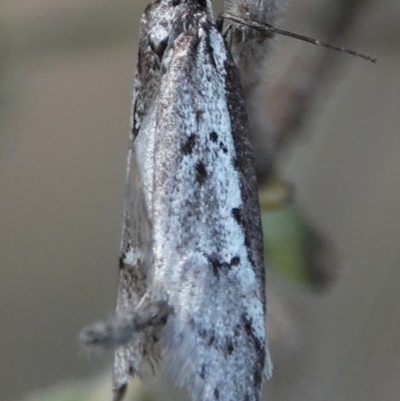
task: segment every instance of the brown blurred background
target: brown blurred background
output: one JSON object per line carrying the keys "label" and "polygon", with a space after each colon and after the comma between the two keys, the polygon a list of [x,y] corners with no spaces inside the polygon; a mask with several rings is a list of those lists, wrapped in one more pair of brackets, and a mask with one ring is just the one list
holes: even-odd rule
{"label": "brown blurred background", "polygon": [[[139,19],[147,1],[65,0],[3,0],[0,4],[0,358],[0,400],[16,400],[26,393],[64,380],[85,378],[103,369],[109,362],[110,356],[89,358],[76,341],[76,335],[83,325],[112,312],[115,301],[117,259],[120,237],[132,83],[134,73]],[[270,280],[274,297],[279,298],[290,321],[284,327],[289,333],[280,339],[291,343],[273,345],[272,351],[276,363],[275,378],[265,386],[268,399],[278,401],[392,401],[400,398],[400,45],[400,3],[396,0],[370,0],[361,7],[344,44],[379,57],[378,64],[373,65],[342,54],[318,90],[298,140],[285,151],[279,162],[281,174],[295,184],[298,203],[336,243],[342,258],[337,282],[327,293],[317,296],[273,276]],[[320,38],[324,37],[324,24],[317,22],[330,17],[324,4],[329,0],[292,1],[284,27]],[[269,74],[269,81],[291,61],[294,53],[306,52],[310,45],[281,38]]]}

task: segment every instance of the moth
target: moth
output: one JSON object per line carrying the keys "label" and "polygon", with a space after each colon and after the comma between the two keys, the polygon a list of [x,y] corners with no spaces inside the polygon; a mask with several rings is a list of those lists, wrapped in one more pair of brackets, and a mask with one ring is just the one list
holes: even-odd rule
{"label": "moth", "polygon": [[266,307],[262,234],[255,168],[249,136],[249,127],[238,72],[222,33],[213,20],[210,0],[157,0],[146,8],[141,21],[138,61],[134,90],[133,110],[127,173],[127,193],[119,268],[119,283],[116,316],[84,329],[80,337],[84,343],[116,348],[113,373],[114,401],[122,399],[130,376],[141,375],[147,364],[155,365],[160,358],[179,386],[186,385],[193,400],[258,400],[263,372],[271,372],[265,329]]}
{"label": "moth", "polygon": [[[154,369],[161,359],[178,385],[187,387],[193,401],[258,401],[263,372],[269,377],[272,372],[265,331],[266,307],[262,232],[255,168],[249,133],[260,125],[251,114],[258,97],[263,64],[268,53],[273,31],[270,26],[281,14],[285,4],[284,0],[244,0],[227,2],[226,10],[238,16],[224,15],[236,22],[223,32],[221,22],[214,23],[210,0],[156,0],[146,8],[141,21],[137,69],[134,87],[132,122],[127,167],[127,191],[119,265],[119,281],[116,314],[110,318],[85,328],[80,335],[81,342],[115,349],[113,376],[114,401],[122,400],[130,376],[142,376],[149,365]],[[261,21],[255,28],[246,17]],[[253,123],[249,126],[248,113]]]}

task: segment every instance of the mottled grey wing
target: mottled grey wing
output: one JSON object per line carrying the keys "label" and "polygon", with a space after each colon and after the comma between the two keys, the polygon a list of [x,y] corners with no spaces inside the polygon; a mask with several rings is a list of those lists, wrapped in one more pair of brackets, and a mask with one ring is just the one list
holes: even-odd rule
{"label": "mottled grey wing", "polygon": [[166,345],[165,363],[180,384],[187,385],[193,400],[216,401],[258,400],[266,354],[264,274],[262,235],[256,180],[245,110],[239,80],[233,62],[220,34],[199,8],[187,6],[185,12],[174,20],[175,39],[164,55],[164,74],[161,81],[159,104],[156,116],[154,185],[153,190],[154,273],[150,289],[152,299],[167,299],[174,312],[168,320],[162,340]]}
{"label": "mottled grey wing", "polygon": [[[133,311],[146,293],[149,267],[151,260],[151,246],[152,242],[151,221],[152,171],[155,113],[155,99],[160,82],[160,58],[149,45],[149,32],[152,28],[155,11],[153,7],[148,7],[141,20],[141,26],[137,67],[134,88],[132,118],[132,126],[127,164],[127,190],[124,211],[124,219],[119,264],[119,280],[116,312]],[[134,340],[128,344],[119,348],[115,352],[113,375],[113,383],[115,399],[121,399],[129,377],[139,373],[143,361],[151,359],[153,355],[153,338],[148,334],[149,329],[135,335]]]}

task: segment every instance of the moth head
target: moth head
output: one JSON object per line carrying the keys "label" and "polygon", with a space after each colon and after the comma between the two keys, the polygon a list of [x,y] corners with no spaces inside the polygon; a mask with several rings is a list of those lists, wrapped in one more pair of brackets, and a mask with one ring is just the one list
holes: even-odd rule
{"label": "moth head", "polygon": [[147,41],[148,41],[149,50],[161,60],[168,45],[171,34],[173,30],[173,24],[176,19],[176,14],[178,11],[179,5],[173,4],[174,0],[162,0],[151,3],[147,8],[145,12],[145,24]]}

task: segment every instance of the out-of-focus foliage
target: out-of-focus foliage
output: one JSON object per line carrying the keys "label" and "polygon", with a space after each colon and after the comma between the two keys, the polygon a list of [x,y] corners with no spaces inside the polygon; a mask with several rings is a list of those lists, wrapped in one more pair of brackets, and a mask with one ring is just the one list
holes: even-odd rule
{"label": "out-of-focus foliage", "polygon": [[262,220],[264,237],[265,257],[269,267],[281,274],[284,278],[302,285],[311,286],[316,290],[321,290],[331,283],[336,274],[337,262],[334,246],[329,240],[325,239],[304,215],[294,203],[293,198],[294,189],[277,177],[273,177],[262,189],[260,195],[262,211]]}

